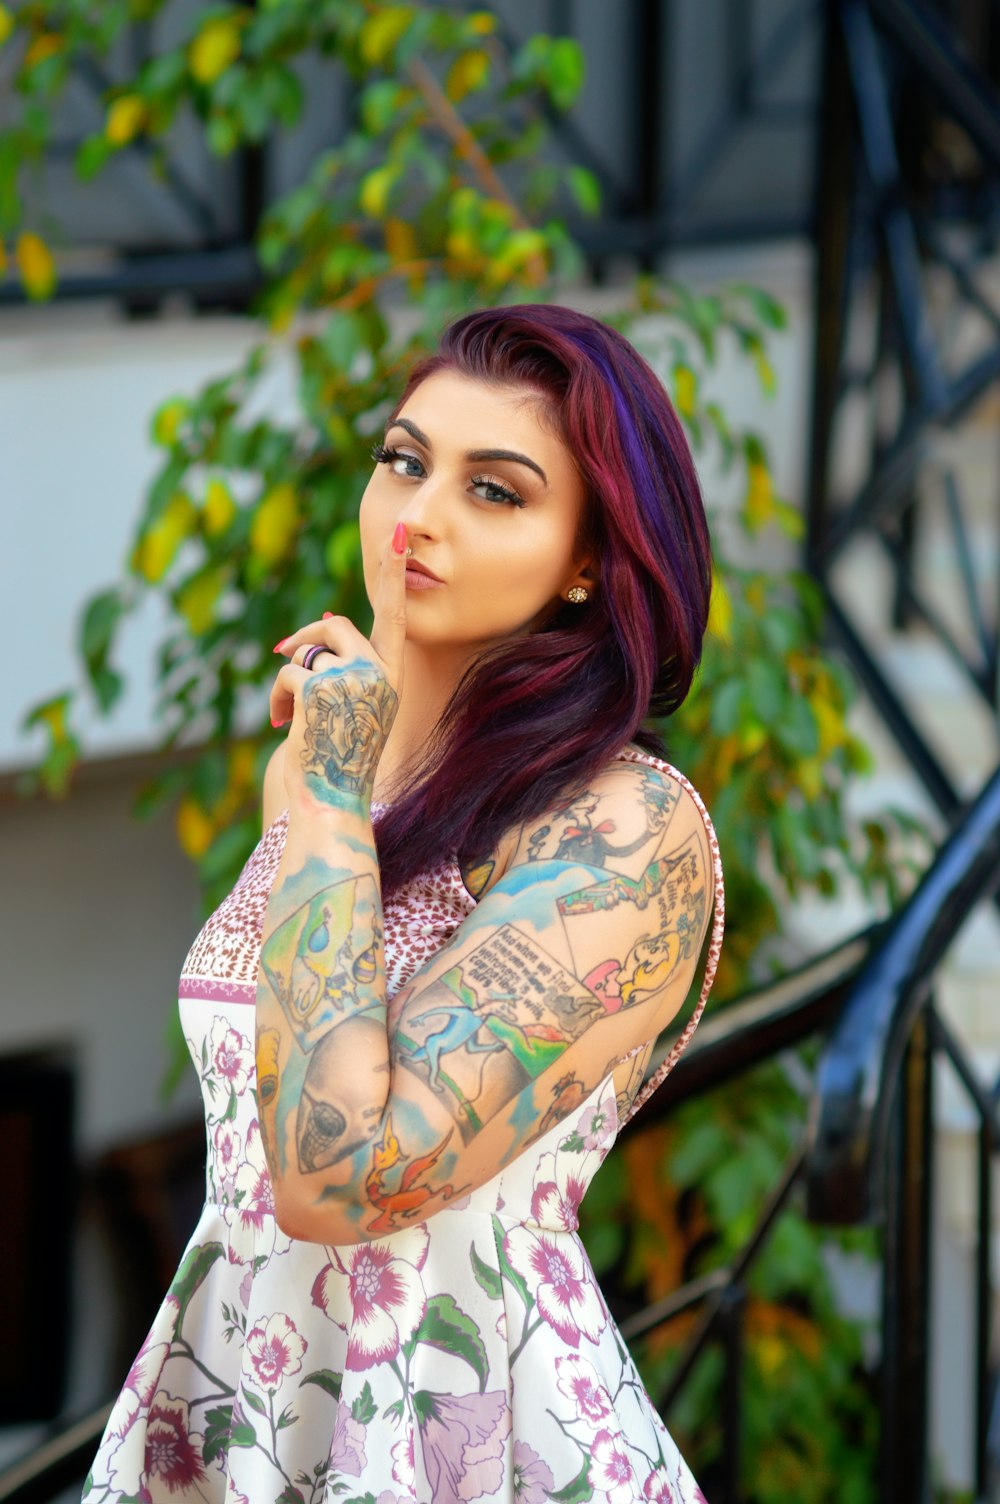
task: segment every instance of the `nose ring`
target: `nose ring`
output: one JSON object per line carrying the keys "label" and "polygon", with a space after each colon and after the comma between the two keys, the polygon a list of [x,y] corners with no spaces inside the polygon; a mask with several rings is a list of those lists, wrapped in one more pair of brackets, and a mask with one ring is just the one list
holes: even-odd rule
{"label": "nose ring", "polygon": [[406,550],[406,557],[411,557],[413,552],[412,547],[408,546]]}

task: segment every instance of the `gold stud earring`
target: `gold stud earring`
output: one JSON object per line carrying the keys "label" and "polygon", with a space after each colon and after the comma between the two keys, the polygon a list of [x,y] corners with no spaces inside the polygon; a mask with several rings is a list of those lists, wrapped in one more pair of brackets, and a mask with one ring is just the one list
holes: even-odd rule
{"label": "gold stud earring", "polygon": [[567,600],[572,603],[577,605],[585,603],[589,598],[589,593],[586,588],[579,586],[574,586],[569,589],[567,593]]}

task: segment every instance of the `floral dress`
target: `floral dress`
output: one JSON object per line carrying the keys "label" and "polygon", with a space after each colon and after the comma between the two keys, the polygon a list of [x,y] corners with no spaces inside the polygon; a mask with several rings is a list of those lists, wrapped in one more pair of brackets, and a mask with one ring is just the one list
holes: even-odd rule
{"label": "floral dress", "polygon": [[[115,1405],[84,1493],[89,1504],[273,1504],[509,1504],[655,1501],[688,1504],[703,1495],[650,1401],[608,1311],[577,1233],[579,1204],[619,1130],[611,1076],[492,1180],[420,1223],[375,1241],[339,1248],[292,1240],[276,1226],[255,1101],[253,1047],[256,980],[265,909],[287,831],[287,814],[268,828],[232,892],[206,923],[186,960],[180,986],[183,1027],[203,1089],[208,1138],[207,1201],[179,1269]],[[410,881],[385,907],[385,941],[390,996],[436,953],[475,906],[454,864]],[[722,877],[714,831],[696,794],[713,853],[715,916],[702,995],[688,1026],[632,1110],[672,1066],[698,1021],[716,968],[722,935]],[[630,750],[623,757],[662,768],[691,790],[670,765]]]}

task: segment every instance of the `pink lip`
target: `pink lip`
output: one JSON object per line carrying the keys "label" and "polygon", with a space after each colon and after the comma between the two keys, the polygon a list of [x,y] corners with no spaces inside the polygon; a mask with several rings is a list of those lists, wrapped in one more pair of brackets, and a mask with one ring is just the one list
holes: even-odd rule
{"label": "pink lip", "polygon": [[406,566],[406,588],[421,590],[435,587],[445,583],[426,566],[415,560],[409,560]]}

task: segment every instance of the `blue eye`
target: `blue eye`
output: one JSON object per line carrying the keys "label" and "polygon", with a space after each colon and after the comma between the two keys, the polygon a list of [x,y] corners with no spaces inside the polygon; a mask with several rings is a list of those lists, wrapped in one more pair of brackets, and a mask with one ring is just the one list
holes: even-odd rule
{"label": "blue eye", "polygon": [[421,462],[416,456],[405,453],[399,450],[376,442],[373,446],[371,456],[376,463],[390,466],[395,474],[406,476],[417,477],[423,474],[423,467]]}
{"label": "blue eye", "polygon": [[473,487],[479,488],[487,494],[482,498],[492,503],[513,505],[520,508],[525,506],[525,501],[519,494],[496,478],[484,476],[473,476],[472,481]]}

